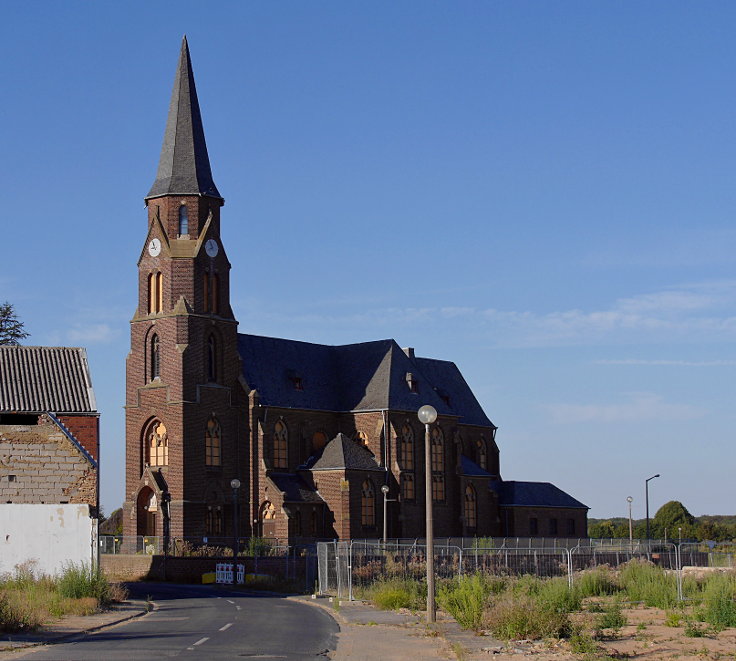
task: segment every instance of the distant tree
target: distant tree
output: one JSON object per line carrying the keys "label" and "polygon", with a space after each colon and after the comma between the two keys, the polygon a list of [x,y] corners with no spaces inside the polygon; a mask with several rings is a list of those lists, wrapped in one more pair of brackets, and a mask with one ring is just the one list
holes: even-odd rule
{"label": "distant tree", "polygon": [[590,525],[588,533],[590,538],[597,539],[605,539],[615,537],[615,525],[609,520],[604,520]]}
{"label": "distant tree", "polygon": [[666,534],[668,538],[677,538],[679,533],[678,528],[682,528],[682,538],[690,538],[696,536],[695,527],[696,523],[695,518],[680,501],[669,501],[662,506],[657,512],[651,522],[651,535],[655,538],[663,538]]}
{"label": "distant tree", "polygon": [[16,316],[12,304],[7,302],[0,304],[0,345],[17,345],[30,334],[24,330],[24,324]]}

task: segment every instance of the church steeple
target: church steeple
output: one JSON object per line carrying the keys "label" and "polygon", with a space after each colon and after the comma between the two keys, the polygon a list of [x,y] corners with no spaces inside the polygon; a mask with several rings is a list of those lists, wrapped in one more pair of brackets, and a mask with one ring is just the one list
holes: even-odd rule
{"label": "church steeple", "polygon": [[145,200],[166,195],[200,195],[222,199],[213,181],[192,69],[186,35],[183,39],[172,95],[156,179]]}

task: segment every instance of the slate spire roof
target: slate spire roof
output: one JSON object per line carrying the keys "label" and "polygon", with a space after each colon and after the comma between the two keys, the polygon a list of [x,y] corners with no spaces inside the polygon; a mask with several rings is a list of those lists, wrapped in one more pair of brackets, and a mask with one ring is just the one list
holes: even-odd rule
{"label": "slate spire roof", "polygon": [[187,195],[204,195],[217,198],[222,198],[213,181],[204,133],[186,36],[183,39],[175,79],[156,179],[146,199],[172,194]]}

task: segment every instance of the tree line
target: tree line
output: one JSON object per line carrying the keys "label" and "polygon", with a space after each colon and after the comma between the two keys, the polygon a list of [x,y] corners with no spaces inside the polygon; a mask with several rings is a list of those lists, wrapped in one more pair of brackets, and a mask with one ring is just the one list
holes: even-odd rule
{"label": "tree line", "polygon": [[[724,515],[694,517],[680,501],[669,501],[662,506],[650,520],[650,536],[654,539],[690,540],[723,542],[736,539],[736,516],[722,516]],[[623,516],[607,519],[588,519],[588,533],[591,538],[629,538],[629,520]],[[646,539],[646,519],[633,520],[633,538],[638,539]]]}

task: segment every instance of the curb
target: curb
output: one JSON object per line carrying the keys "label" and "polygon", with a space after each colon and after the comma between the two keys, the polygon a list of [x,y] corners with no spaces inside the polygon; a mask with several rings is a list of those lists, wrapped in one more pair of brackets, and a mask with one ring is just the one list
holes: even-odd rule
{"label": "curb", "polygon": [[[10,652],[64,642],[75,637],[96,632],[145,615],[157,607],[153,603],[153,608],[149,608],[146,602],[138,600],[130,600],[122,603],[132,605],[131,613],[122,615],[113,620],[98,625],[62,633],[53,633],[53,627],[48,631],[46,640],[22,640],[23,634],[16,640],[9,639],[13,635],[8,633],[8,640],[0,637],[0,652]],[[36,635],[44,635],[43,627]]]}

